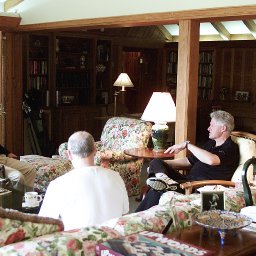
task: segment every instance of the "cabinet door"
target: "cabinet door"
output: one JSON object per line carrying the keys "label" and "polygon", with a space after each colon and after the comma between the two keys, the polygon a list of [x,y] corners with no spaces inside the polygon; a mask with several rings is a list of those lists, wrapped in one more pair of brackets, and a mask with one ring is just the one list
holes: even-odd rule
{"label": "cabinet door", "polygon": [[54,138],[56,148],[58,147],[60,143],[67,141],[70,135],[77,131],[84,130],[90,133],[95,137],[97,134],[96,135],[95,122],[95,116],[99,116],[98,109],[95,107],[82,108],[76,107],[62,107],[62,108],[56,111],[55,113],[55,117],[53,123],[55,130]]}

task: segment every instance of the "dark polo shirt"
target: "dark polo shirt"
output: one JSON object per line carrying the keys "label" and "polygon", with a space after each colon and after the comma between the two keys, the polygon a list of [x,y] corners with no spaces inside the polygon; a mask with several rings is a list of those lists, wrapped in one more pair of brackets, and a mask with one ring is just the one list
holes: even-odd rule
{"label": "dark polo shirt", "polygon": [[204,163],[200,161],[193,155],[188,157],[189,162],[191,163],[192,167],[189,173],[186,177],[191,180],[209,180],[207,179],[231,180],[232,177],[239,163],[239,157],[240,157],[238,145],[232,141],[230,137],[220,146],[215,146],[216,144],[215,140],[210,140],[205,144],[204,149],[210,152],[219,156],[220,160],[220,165],[209,165]]}

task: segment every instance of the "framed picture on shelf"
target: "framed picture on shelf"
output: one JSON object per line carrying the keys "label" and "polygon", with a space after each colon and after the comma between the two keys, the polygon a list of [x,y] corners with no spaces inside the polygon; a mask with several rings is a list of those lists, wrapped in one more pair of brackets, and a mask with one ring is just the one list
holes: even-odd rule
{"label": "framed picture on shelf", "polygon": [[201,194],[201,211],[216,210],[224,210],[225,208],[225,204],[224,191],[202,191]]}
{"label": "framed picture on shelf", "polygon": [[249,100],[249,92],[247,91],[236,91],[235,94],[235,100],[239,101],[248,102]]}

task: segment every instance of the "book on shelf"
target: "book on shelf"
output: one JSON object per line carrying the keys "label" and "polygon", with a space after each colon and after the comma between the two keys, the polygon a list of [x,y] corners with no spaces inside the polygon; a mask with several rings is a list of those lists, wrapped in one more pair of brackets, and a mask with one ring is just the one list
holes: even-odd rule
{"label": "book on shelf", "polygon": [[147,231],[143,231],[132,235],[121,237],[117,239],[112,239],[102,243],[96,245],[96,256],[137,256],[141,255],[146,256],[164,256],[170,255],[181,256],[203,256],[214,255],[214,252],[209,250],[186,243],[180,240],[168,238],[168,237],[160,233],[151,232]]}

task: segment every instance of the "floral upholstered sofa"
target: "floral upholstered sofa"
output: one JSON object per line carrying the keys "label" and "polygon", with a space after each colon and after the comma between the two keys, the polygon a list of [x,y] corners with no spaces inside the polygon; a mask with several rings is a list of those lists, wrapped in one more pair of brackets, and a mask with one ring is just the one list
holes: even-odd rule
{"label": "floral upholstered sofa", "polygon": [[[144,230],[157,232],[161,232],[172,217],[173,223],[168,232],[172,232],[178,229],[185,228],[193,224],[193,216],[200,211],[200,202],[198,205],[198,200],[200,200],[200,194],[183,195],[175,192],[167,192],[162,196],[159,204],[147,210],[136,213],[127,214],[119,218],[110,220],[99,226],[87,227],[69,231],[63,231],[63,226],[59,222],[50,224],[49,220],[45,221],[42,217],[38,222],[38,216],[30,215],[32,219],[29,220],[28,214],[21,214],[23,218],[19,217],[10,218],[6,210],[0,209],[0,256],[5,255],[28,256],[33,255],[48,256],[59,255],[57,256],[72,255],[87,255],[85,256],[95,255],[95,245],[100,242],[110,239],[139,232]],[[226,190],[225,209],[239,212],[245,205],[242,191],[238,191],[234,189]]]}
{"label": "floral upholstered sofa", "polygon": [[50,182],[51,181],[60,176],[64,174],[72,169],[72,165],[71,161],[69,161],[65,155],[65,145],[61,144],[59,148],[59,155],[56,155],[51,158],[37,155],[29,155],[21,156],[19,160],[28,162],[34,166],[36,170],[36,174],[34,188],[35,191],[42,193],[46,192],[46,190]]}

